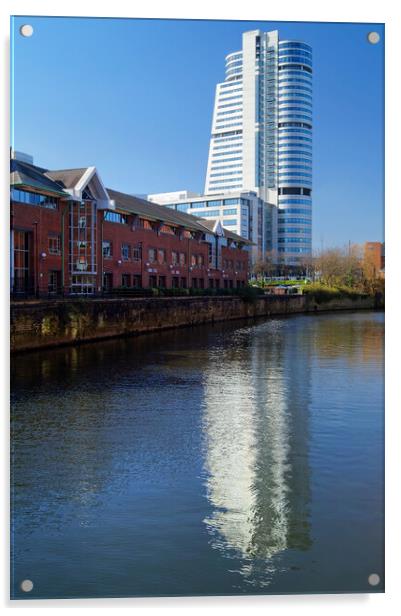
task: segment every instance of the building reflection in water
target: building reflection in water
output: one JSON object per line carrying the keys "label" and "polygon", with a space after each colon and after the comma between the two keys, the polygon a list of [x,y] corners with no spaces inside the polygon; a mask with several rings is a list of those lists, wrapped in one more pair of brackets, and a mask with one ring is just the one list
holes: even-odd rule
{"label": "building reflection in water", "polygon": [[263,561],[265,571],[274,572],[273,557],[288,549],[307,550],[311,544],[309,519],[310,473],[308,460],[310,383],[310,338],[297,328],[292,336],[288,329],[290,322],[272,321],[262,326],[266,335],[254,335],[255,330],[244,329],[237,332],[230,348],[211,356],[205,379],[205,397],[204,420],[206,493],[214,512],[204,520],[211,539],[211,545],[225,555],[242,559],[241,573],[252,578],[254,563]]}

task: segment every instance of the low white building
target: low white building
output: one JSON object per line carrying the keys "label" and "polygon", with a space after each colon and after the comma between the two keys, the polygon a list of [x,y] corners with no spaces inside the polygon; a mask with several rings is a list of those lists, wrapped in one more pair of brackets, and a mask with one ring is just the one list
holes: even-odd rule
{"label": "low white building", "polygon": [[252,242],[250,249],[250,262],[254,263],[268,252],[275,250],[276,234],[273,230],[277,228],[277,209],[259,198],[255,192],[247,191],[231,191],[227,193],[208,195],[201,195],[185,190],[175,192],[154,194],[147,195],[148,200],[170,208],[210,220],[221,222],[222,226]]}

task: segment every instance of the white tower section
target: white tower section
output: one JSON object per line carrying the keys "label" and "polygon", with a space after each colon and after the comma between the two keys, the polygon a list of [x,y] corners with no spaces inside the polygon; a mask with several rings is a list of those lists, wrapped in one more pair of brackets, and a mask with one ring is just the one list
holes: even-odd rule
{"label": "white tower section", "polygon": [[242,138],[243,116],[242,51],[229,54],[226,58],[226,78],[225,82],[217,84],[214,107],[207,173],[205,188],[205,194],[215,194],[237,190],[243,186],[242,173],[243,142]]}
{"label": "white tower section", "polygon": [[241,51],[233,52],[226,56],[226,77],[224,82],[217,84],[205,190],[206,195],[241,189],[258,192],[259,196],[270,203],[277,204],[277,188],[276,183],[277,161],[277,73],[278,31],[264,33],[258,30],[243,33]]}
{"label": "white tower section", "polygon": [[205,188],[205,194],[214,195],[236,191],[253,191],[265,202],[275,206],[272,227],[272,246],[281,261],[295,266],[311,254],[312,202],[312,48],[302,41],[280,40],[278,31],[265,32],[254,30],[242,34],[242,49],[226,56],[226,77],[224,82],[217,84]]}

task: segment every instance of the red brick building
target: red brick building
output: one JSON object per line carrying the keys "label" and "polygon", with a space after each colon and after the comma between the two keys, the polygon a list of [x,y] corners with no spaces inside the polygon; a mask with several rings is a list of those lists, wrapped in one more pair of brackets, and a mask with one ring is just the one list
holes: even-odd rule
{"label": "red brick building", "polygon": [[11,288],[14,296],[44,296],[50,294],[92,295],[122,288],[239,288],[246,285],[248,278],[248,247],[250,242],[215,223],[164,207],[105,187],[94,167],[53,171],[44,169],[18,160],[11,160]]}
{"label": "red brick building", "polygon": [[383,278],[385,269],[385,247],[384,243],[378,242],[365,242],[364,247],[364,264],[367,269],[371,270],[370,274],[377,278],[379,277]]}

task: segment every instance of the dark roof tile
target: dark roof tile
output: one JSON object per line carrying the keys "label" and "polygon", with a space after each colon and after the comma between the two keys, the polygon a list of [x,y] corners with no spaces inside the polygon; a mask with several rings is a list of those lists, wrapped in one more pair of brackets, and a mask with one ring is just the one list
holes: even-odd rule
{"label": "dark roof tile", "polygon": [[45,174],[45,169],[17,160],[11,159],[10,169],[11,169],[10,185],[15,187],[20,186],[62,195],[69,196],[63,191],[63,187],[56,181]]}
{"label": "dark roof tile", "polygon": [[76,169],[52,170],[46,171],[45,175],[50,178],[57,182],[66,189],[70,189],[74,188],[79,181],[83,175],[87,170],[87,168],[78,168]]}
{"label": "dark roof tile", "polygon": [[[130,195],[116,191],[110,188],[106,188],[111,199],[115,200],[116,208],[125,211],[137,214],[152,220],[158,220],[174,226],[181,226],[191,230],[200,231],[203,233],[213,233],[213,229],[215,222],[182,212]],[[235,241],[251,245],[250,241],[224,228],[225,237],[229,238]]]}

